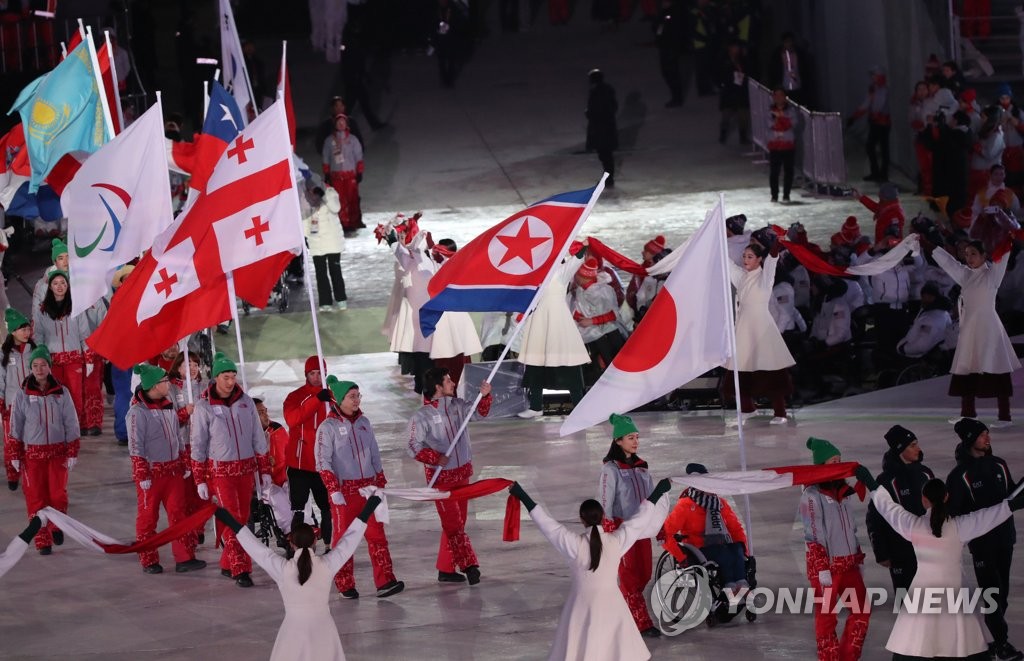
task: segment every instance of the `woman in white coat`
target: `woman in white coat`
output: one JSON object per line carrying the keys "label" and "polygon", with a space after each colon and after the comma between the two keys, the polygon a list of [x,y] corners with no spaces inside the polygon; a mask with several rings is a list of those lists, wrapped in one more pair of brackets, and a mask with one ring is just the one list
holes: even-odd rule
{"label": "woman in white coat", "polygon": [[517,415],[524,418],[540,417],[542,413],[544,388],[569,390],[571,403],[576,405],[583,397],[583,366],[591,361],[577,324],[572,317],[567,300],[567,288],[583,262],[581,248],[576,255],[569,254],[555,267],[550,281],[541,294],[540,300],[521,331],[521,342],[518,360],[525,365],[523,384],[529,396],[529,408]]}
{"label": "woman in white coat", "polygon": [[636,540],[656,534],[668,514],[668,501],[660,498],[672,488],[668,479],[662,479],[637,513],[612,533],[601,532],[601,523],[605,513],[596,500],[585,500],[580,507],[580,518],[587,531],[582,533],[572,531],[552,518],[543,507],[538,506],[516,482],[509,491],[522,502],[541,532],[570,565],[572,586],[560,616],[554,642],[549,655],[549,661],[643,661],[650,658],[650,654],[635,624],[617,584],[617,572],[619,560]]}
{"label": "woman in white coat", "polygon": [[341,254],[344,248],[344,233],[338,218],[341,204],[337,191],[328,186],[326,190],[314,189],[314,193],[322,198],[319,205],[304,220],[304,231],[315,272],[320,311],[325,312],[335,309],[342,310],[347,309],[347,298],[340,260]]}
{"label": "woman in white coat", "polygon": [[[775,416],[769,424],[787,424],[786,397],[793,392],[792,380],[788,370],[795,362],[769,310],[778,260],[777,248],[773,247],[772,252],[756,242],[744,249],[742,266],[728,262],[732,283],[736,290],[736,355],[725,363],[726,370],[739,370],[741,412],[746,416],[755,414],[754,396],[770,396]],[[733,375],[727,371],[723,377],[721,391],[725,399],[735,399]]]}
{"label": "woman in white coat", "polygon": [[995,309],[996,295],[1007,268],[1008,257],[992,263],[988,262],[984,247],[979,241],[971,241],[964,250],[964,265],[943,249],[934,249],[932,256],[936,263],[961,287],[958,340],[951,368],[952,377],[948,394],[961,397],[961,414],[949,422],[957,422],[961,417],[976,418],[975,398],[996,397],[998,404],[998,420],[991,428],[1010,426],[1010,398],[1013,393],[1011,372],[1022,367]]}
{"label": "woman in white coat", "polygon": [[219,521],[233,530],[242,546],[252,558],[278,585],[285,608],[285,618],[280,628],[270,657],[271,661],[344,661],[345,657],[335,623],[330,613],[329,602],[334,576],[353,554],[363,537],[367,522],[381,499],[373,495],[332,550],[323,556],[315,556],[312,549],[316,539],[312,527],[303,523],[293,525],[291,533],[292,544],[299,552],[291,560],[279,555],[263,544],[225,509],[217,508],[215,515]]}
{"label": "woman in white coat", "polygon": [[[948,612],[943,600],[937,608],[926,609],[919,606],[927,602],[928,588],[934,589],[944,595],[951,594],[955,597],[960,589],[966,589],[962,581],[962,555],[964,545],[994,528],[1024,506],[1024,493],[1002,503],[961,516],[949,517],[947,510],[947,491],[942,480],[932,479],[923,486],[922,501],[927,513],[918,517],[894,502],[888,490],[878,488],[869,471],[860,466],[858,477],[869,489],[873,489],[872,501],[878,512],[898,534],[913,544],[917,559],[917,572],[911,585],[908,600],[898,614],[886,646],[894,655],[893,660],[946,658],[986,660],[990,658],[980,613]],[[918,608],[911,608],[916,592]],[[984,604],[983,598],[978,600],[979,606]]]}

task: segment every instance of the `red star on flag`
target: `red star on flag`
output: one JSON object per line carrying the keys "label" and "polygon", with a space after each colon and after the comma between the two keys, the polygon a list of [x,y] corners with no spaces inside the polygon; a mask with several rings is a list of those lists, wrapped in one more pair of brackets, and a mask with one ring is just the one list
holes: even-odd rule
{"label": "red star on flag", "polygon": [[535,268],[533,261],[533,250],[538,246],[550,240],[550,237],[540,236],[531,236],[529,232],[529,222],[524,219],[517,234],[513,236],[507,235],[499,235],[495,236],[506,248],[506,252],[497,266],[500,267],[518,257],[524,261],[531,269]]}

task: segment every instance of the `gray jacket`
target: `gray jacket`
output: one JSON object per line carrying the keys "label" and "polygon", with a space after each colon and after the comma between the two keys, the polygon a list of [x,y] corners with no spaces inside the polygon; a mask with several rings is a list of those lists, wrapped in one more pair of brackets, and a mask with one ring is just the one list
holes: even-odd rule
{"label": "gray jacket", "polygon": [[11,350],[6,367],[0,366],[0,397],[8,407],[12,406],[17,393],[21,390],[22,385],[30,373],[30,367],[28,363],[28,358],[32,350],[31,344],[24,344],[21,348],[15,347]]}
{"label": "gray jacket", "polygon": [[126,418],[130,457],[139,458],[151,464],[171,462],[179,458],[183,448],[178,430],[179,426],[176,409],[170,399],[155,402],[146,399],[140,390],[136,392]]}
{"label": "gray jacket", "polygon": [[363,482],[362,487],[373,482],[383,471],[379,448],[369,419],[360,414],[354,422],[342,417],[332,415],[317,428],[315,452],[317,472],[329,471],[341,482]]}
{"label": "gray jacket", "polygon": [[69,391],[50,376],[50,384],[45,390],[39,389],[33,379],[16,394],[12,407],[10,434],[11,438],[26,445],[33,446],[60,445],[73,444],[73,448],[69,447],[69,456],[77,456],[77,447],[80,436],[80,430],[77,413]]}
{"label": "gray jacket", "polygon": [[[472,403],[456,397],[442,397],[436,401],[437,407],[433,403],[425,404],[415,413],[408,426],[408,455],[426,464],[433,464],[437,457],[445,453],[466,416],[471,415],[473,419],[481,419],[481,414],[471,409]],[[444,470],[451,470],[471,464],[472,456],[468,426],[453,451]]]}
{"label": "gray jacket", "polygon": [[607,461],[603,464],[599,484],[597,498],[604,510],[606,519],[618,519],[625,520],[634,516],[639,511],[640,506],[653,490],[653,484],[646,461],[639,460],[631,467],[616,461]]}
{"label": "gray jacket", "polygon": [[830,559],[840,557],[857,555],[861,552],[856,533],[856,524],[846,499],[838,500],[828,493],[823,493],[818,485],[813,485],[804,489],[800,502],[799,510],[803,522],[805,543],[822,545]]}
{"label": "gray jacket", "polygon": [[266,435],[262,428],[252,399],[237,386],[228,399],[221,399],[216,395],[215,386],[211,385],[195,405],[191,423],[191,457],[194,462],[204,463],[208,460],[219,462],[230,462],[256,458],[260,455],[266,456],[269,447]]}

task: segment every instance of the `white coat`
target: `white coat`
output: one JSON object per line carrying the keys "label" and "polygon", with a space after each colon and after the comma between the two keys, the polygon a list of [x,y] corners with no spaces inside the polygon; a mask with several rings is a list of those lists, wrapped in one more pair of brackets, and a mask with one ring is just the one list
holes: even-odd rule
{"label": "white coat", "polygon": [[433,262],[424,252],[426,234],[421,231],[413,239],[408,247],[396,242],[392,246],[401,274],[403,295],[391,335],[390,350],[394,352],[431,352],[432,339],[423,337],[419,323],[419,308],[429,300],[427,286],[435,271]]}
{"label": "white coat", "polygon": [[333,188],[329,188],[325,194],[325,201],[304,219],[304,231],[311,256],[321,256],[333,254],[340,254],[344,249],[344,232],[337,215],[340,210],[340,203],[337,192]]}
{"label": "white coat", "polygon": [[821,310],[815,317],[812,324],[811,336],[823,342],[830,347],[836,346],[852,339],[850,310],[843,298],[837,298],[823,303]]}
{"label": "white coat", "polygon": [[668,498],[662,497],[656,506],[645,500],[636,516],[627,520],[613,533],[600,532],[602,551],[599,566],[594,572],[590,571],[589,528],[583,533],[573,532],[553,519],[540,504],[529,513],[542,534],[569,563],[572,583],[570,592],[561,612],[554,642],[549,655],[549,661],[645,661],[650,655],[618,586],[619,561],[637,540],[655,534],[668,515]]}
{"label": "white coat", "polygon": [[289,561],[265,546],[244,525],[237,534],[238,541],[249,555],[277,584],[285,607],[285,617],[278,632],[270,659],[274,661],[344,661],[345,657],[335,623],[330,612],[329,599],[332,592],[334,576],[352,556],[364,535],[366,524],[359,519],[355,519],[349,525],[341,539],[325,556],[312,556],[312,573],[304,584],[299,585],[297,563],[300,553]]}
{"label": "white coat", "polygon": [[544,290],[534,311],[526,321],[521,332],[522,340],[518,360],[525,365],[554,367],[583,365],[591,361],[577,325],[573,319],[566,298],[566,289],[584,260],[569,256],[555,268],[550,281]]}
{"label": "white coat", "polygon": [[951,317],[947,311],[940,309],[932,309],[919,312],[906,336],[897,345],[897,351],[906,357],[917,358],[921,357],[943,343],[950,328],[953,324]]}
{"label": "white coat", "polygon": [[944,250],[938,249],[933,252],[933,259],[961,288],[959,315],[960,330],[951,370],[951,374],[962,375],[977,373],[1002,374],[1011,372],[1022,367],[995,309],[995,298],[1007,267],[1008,257],[994,263],[988,263],[977,269],[972,269],[961,263]]}
{"label": "white coat", "polygon": [[[934,537],[929,522],[930,510],[921,516],[914,515],[895,503],[886,489],[879,488],[873,492],[872,501],[879,513],[899,535],[913,544],[917,560],[917,572],[911,585],[910,597],[915,589],[932,588],[965,588],[962,578],[962,552],[965,544],[991,530],[1012,515],[1007,502],[949,519],[943,525],[941,537]],[[979,614],[940,612],[915,612],[903,607],[897,617],[886,646],[889,651],[907,656],[931,658],[936,657],[963,658],[988,650]]]}
{"label": "white coat", "polygon": [[774,371],[790,367],[795,363],[769,311],[769,302],[772,296],[778,258],[769,255],[764,260],[762,267],[749,272],[732,262],[728,263],[732,283],[736,290],[736,350],[739,358],[732,357],[724,364],[727,369],[739,371]]}

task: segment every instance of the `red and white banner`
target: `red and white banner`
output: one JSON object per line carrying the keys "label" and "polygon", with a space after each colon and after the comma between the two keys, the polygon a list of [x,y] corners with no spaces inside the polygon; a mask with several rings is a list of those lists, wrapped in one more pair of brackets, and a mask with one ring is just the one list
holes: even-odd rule
{"label": "red and white banner", "polygon": [[153,550],[178,538],[195,529],[209,519],[217,508],[216,504],[206,504],[197,511],[184,519],[160,532],[142,541],[135,541],[127,544],[98,531],[51,507],[45,507],[39,512],[60,529],[68,537],[86,548],[99,552],[110,554],[130,554]]}
{"label": "red and white banner", "polygon": [[[775,467],[757,470],[694,474],[670,478],[674,484],[698,489],[707,492],[725,496],[748,495],[798,486],[806,486],[836,480],[840,480],[853,476],[859,464],[855,462],[841,462],[841,463],[818,465],[802,465]],[[858,482],[856,487],[859,493],[864,487]]]}

